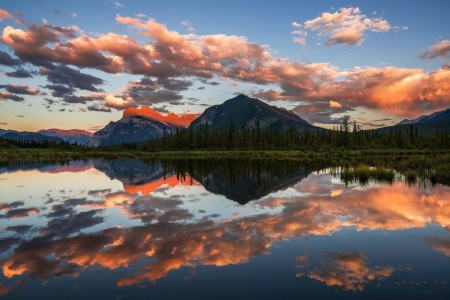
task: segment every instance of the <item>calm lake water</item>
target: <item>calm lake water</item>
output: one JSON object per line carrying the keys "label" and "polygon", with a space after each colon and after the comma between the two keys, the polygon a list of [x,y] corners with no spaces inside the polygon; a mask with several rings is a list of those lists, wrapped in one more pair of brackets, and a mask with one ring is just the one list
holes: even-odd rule
{"label": "calm lake water", "polygon": [[244,159],[137,160],[104,160],[72,161],[64,163],[16,163],[0,167],[0,296],[5,299],[57,298],[72,299],[187,299],[291,299],[295,298],[348,299],[410,298],[415,299],[450,299],[450,188],[442,185],[408,185],[400,182],[380,184],[369,181],[362,185],[341,183],[339,172],[323,163],[308,164],[283,160],[267,161]]}

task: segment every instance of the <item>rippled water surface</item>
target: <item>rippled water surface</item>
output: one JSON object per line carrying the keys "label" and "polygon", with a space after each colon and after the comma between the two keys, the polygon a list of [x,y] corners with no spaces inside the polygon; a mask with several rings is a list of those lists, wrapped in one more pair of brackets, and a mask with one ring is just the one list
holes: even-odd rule
{"label": "rippled water surface", "polygon": [[0,167],[0,294],[4,299],[57,298],[73,299],[88,298],[111,299],[176,299],[180,298],[215,299],[346,298],[413,298],[448,299],[450,294],[450,188],[446,186],[410,185],[397,181],[390,184],[367,182],[363,185],[342,183],[338,172],[324,164],[309,165],[301,162],[240,159],[136,160],[102,160],[74,161],[62,163],[15,163]]}

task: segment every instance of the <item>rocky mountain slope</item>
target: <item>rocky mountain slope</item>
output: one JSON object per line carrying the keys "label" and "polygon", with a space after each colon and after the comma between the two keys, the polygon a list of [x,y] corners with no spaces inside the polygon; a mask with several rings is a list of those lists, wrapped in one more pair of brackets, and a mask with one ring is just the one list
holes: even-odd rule
{"label": "rocky mountain slope", "polygon": [[123,116],[119,121],[111,122],[104,128],[95,133],[87,145],[93,147],[112,145],[117,145],[123,143],[141,142],[154,138],[163,137],[164,129],[168,132],[174,133],[177,127],[187,127],[196,116],[190,115],[179,116],[172,113],[166,116],[161,115],[160,113],[146,106],[142,106],[141,109],[131,108],[124,110]]}

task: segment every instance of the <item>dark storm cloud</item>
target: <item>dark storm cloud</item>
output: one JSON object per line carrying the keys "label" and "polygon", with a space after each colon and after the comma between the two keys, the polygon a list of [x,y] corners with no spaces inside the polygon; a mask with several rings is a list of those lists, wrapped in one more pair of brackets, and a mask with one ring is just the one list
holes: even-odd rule
{"label": "dark storm cloud", "polygon": [[51,68],[41,68],[41,74],[47,77],[48,81],[54,84],[62,85],[67,85],[71,88],[77,88],[82,90],[86,90],[94,92],[99,92],[104,91],[95,87],[98,85],[104,84],[104,80],[100,78],[87,74],[83,73],[78,70],[68,67],[64,65],[58,65]]}
{"label": "dark storm cloud", "polygon": [[14,237],[8,237],[10,238],[6,238],[0,239],[0,253],[7,251],[13,246],[20,243],[22,239]]}
{"label": "dark storm cloud", "polygon": [[16,66],[21,64],[21,62],[19,59],[15,59],[11,57],[8,53],[1,51],[0,52],[0,63],[1,65],[12,66]]}
{"label": "dark storm cloud", "polygon": [[39,214],[40,212],[40,210],[36,207],[32,207],[28,208],[24,208],[12,209],[6,212],[6,214],[2,215],[0,215],[0,218],[6,219],[17,218],[26,218],[31,213]]}
{"label": "dark storm cloud", "polygon": [[165,89],[172,91],[182,91],[187,90],[191,85],[192,87],[192,82],[187,80],[180,80],[168,78],[157,78],[157,83],[163,87]]}
{"label": "dark storm cloud", "polygon": [[102,112],[106,112],[110,113],[112,110],[109,108],[104,106],[100,106],[92,105],[90,106],[89,106],[86,108],[90,111]]}
{"label": "dark storm cloud", "polygon": [[86,104],[86,102],[89,102],[99,100],[103,100],[103,97],[99,96],[78,96],[71,95],[67,96],[63,96],[63,100],[64,102],[74,104],[72,103]]}
{"label": "dark storm cloud", "polygon": [[5,231],[13,231],[17,233],[22,235],[28,232],[33,226],[34,225],[17,225],[13,226],[9,226],[5,228]]}
{"label": "dark storm cloud", "polygon": [[220,83],[218,82],[214,82],[216,81],[209,82],[205,79],[200,79],[200,83],[201,82],[205,84],[215,86],[220,85]]}
{"label": "dark storm cloud", "polygon": [[34,77],[31,74],[31,73],[24,69],[19,69],[13,72],[7,72],[4,74],[8,77],[21,78],[29,78]]}
{"label": "dark storm cloud", "polygon": [[140,104],[154,104],[164,102],[179,100],[183,98],[180,94],[169,90],[155,90],[154,88],[147,86],[131,86],[128,90],[129,96],[133,98],[133,100]]}
{"label": "dark storm cloud", "polygon": [[61,85],[53,84],[55,85],[46,85],[42,87],[52,90],[52,96],[55,97],[65,97],[71,95],[75,92],[75,89]]}
{"label": "dark storm cloud", "polygon": [[86,228],[88,228],[104,222],[104,217],[98,216],[97,217],[97,213],[104,211],[100,209],[95,209],[97,210],[93,210],[77,213],[72,213],[68,216],[59,218],[55,218],[47,223],[47,226],[40,230],[41,235],[51,237],[65,237],[72,234],[77,233]]}
{"label": "dark storm cloud", "polygon": [[15,202],[7,203],[0,203],[0,211],[3,210],[8,210],[16,208],[24,205],[24,202],[22,201],[13,201]]}

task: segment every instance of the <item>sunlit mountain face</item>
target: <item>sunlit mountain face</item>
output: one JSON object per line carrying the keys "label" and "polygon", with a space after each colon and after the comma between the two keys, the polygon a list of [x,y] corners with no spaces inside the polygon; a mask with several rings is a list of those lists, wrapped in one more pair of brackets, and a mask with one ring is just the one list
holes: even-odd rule
{"label": "sunlit mountain face", "polygon": [[63,163],[14,163],[0,167],[0,267],[0,295],[5,298],[26,299],[32,297],[99,298],[145,298],[152,294],[155,298],[177,298],[200,293],[199,298],[291,298],[308,297],[331,298],[378,298],[386,294],[416,297],[421,294],[443,299],[448,292],[450,257],[450,187],[444,185],[408,184],[398,180],[386,184],[369,181],[362,185],[341,182],[339,169],[325,161],[298,161],[227,158],[213,159],[193,159],[186,160],[177,159],[68,161]]}

